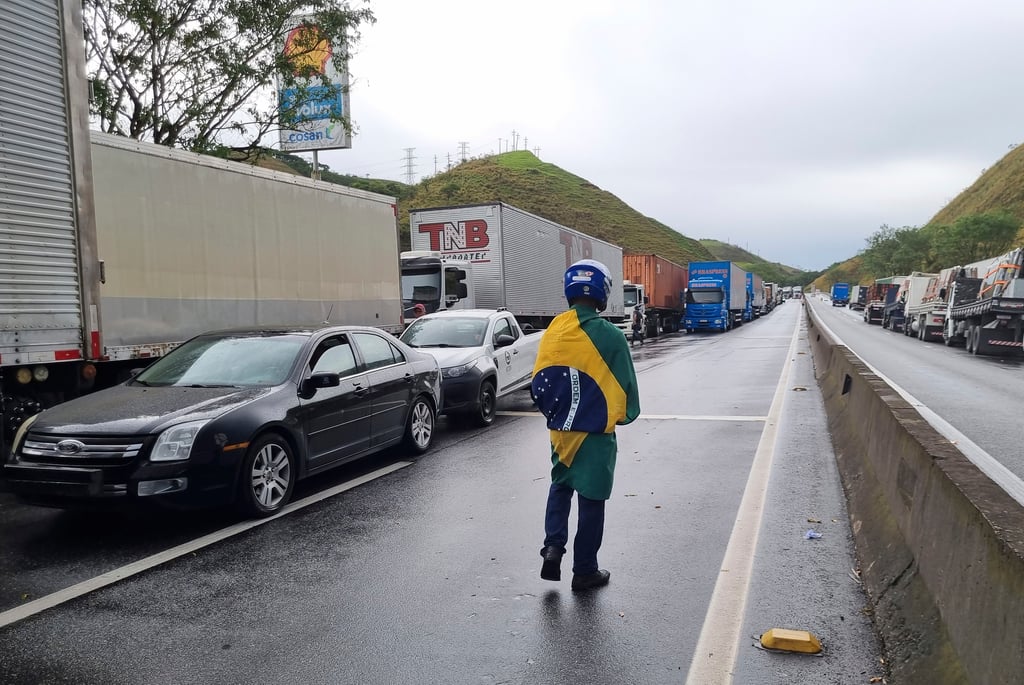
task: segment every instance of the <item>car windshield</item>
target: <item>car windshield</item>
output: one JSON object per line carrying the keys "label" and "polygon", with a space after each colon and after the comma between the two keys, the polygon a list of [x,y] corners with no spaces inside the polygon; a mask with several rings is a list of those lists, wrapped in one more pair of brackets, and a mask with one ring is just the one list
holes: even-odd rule
{"label": "car windshield", "polygon": [[440,318],[423,318],[415,320],[401,336],[401,340],[412,347],[477,347],[483,345],[488,321],[482,318]]}
{"label": "car windshield", "polygon": [[638,290],[635,288],[624,288],[623,295],[624,293],[624,306],[627,307],[635,306],[638,302]]}
{"label": "car windshield", "polygon": [[134,379],[133,383],[151,386],[223,387],[260,387],[277,385],[285,381],[308,337],[289,334],[268,334],[251,336],[213,335],[201,336],[185,343],[144,370]]}

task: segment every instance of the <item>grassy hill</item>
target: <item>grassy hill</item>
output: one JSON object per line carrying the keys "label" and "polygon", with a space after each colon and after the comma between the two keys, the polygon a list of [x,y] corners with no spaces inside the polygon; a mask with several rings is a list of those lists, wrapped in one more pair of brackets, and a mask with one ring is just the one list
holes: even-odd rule
{"label": "grassy hill", "polygon": [[[426,179],[414,186],[392,181],[339,174],[322,165],[321,178],[325,181],[394,196],[399,199],[399,220],[402,249],[409,249],[409,209],[472,204],[501,201],[622,247],[625,252],[654,253],[683,265],[690,261],[715,260],[734,261],[768,281],[789,285],[807,283],[814,275],[777,263],[772,263],[732,245],[713,240],[695,240],[652,218],[643,216],[612,194],[552,164],[544,163],[529,151],[515,151],[468,161],[450,170]],[[312,165],[302,157],[272,150],[264,150],[257,163],[264,167],[309,177]]]}
{"label": "grassy hill", "polygon": [[409,246],[409,209],[471,204],[501,201],[595,237],[623,247],[624,251],[638,253],[652,252],[683,265],[690,261],[713,259],[712,255],[698,242],[649,217],[645,217],[612,194],[552,164],[544,163],[529,151],[515,151],[468,161],[450,170],[422,181],[408,200],[400,204],[399,220],[403,246]]}
{"label": "grassy hill", "polygon": [[[1022,223],[1013,245],[1024,245],[1024,145],[1013,149],[986,171],[971,185],[936,213],[921,230],[928,231],[940,231],[962,219],[995,211],[1006,211]],[[858,256],[849,260],[833,265],[813,281],[813,285],[822,290],[828,290],[833,282],[843,282],[869,284],[876,278],[888,276],[892,274],[875,274],[866,269]]]}

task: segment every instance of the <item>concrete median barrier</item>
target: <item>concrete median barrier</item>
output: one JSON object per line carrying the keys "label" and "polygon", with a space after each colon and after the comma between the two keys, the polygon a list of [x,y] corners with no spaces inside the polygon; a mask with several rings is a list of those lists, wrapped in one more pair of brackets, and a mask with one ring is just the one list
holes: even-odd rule
{"label": "concrete median barrier", "polygon": [[924,420],[920,414],[845,347],[833,341],[807,305],[809,337],[814,357],[815,373],[823,393],[832,440],[847,499],[861,573],[886,650],[894,683],[974,683],[986,685],[1024,683],[1024,509]]}

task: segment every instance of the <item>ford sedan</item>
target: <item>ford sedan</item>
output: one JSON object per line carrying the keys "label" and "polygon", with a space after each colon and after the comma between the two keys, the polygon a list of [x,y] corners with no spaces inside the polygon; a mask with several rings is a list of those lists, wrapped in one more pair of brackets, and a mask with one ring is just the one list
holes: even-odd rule
{"label": "ford sedan", "polygon": [[374,328],[335,326],[331,327],[223,331],[204,334],[186,342],[121,385],[81,397],[41,412],[21,425],[3,470],[10,489],[31,503],[68,508],[84,506],[153,502],[173,506],[202,506],[233,502],[250,516],[272,516],[288,503],[298,480],[398,444],[417,455],[429,450],[441,401],[440,372],[435,359]]}

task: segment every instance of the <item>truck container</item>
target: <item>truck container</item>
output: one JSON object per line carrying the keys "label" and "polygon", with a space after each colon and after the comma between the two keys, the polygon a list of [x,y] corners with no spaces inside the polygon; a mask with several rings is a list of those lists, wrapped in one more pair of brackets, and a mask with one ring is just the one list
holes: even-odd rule
{"label": "truck container", "polygon": [[908,308],[914,308],[921,304],[931,281],[938,276],[933,273],[913,272],[908,276],[904,278],[893,301],[886,304],[882,326],[895,332],[901,332],[908,336],[912,334],[910,326],[911,321],[908,317]]}
{"label": "truck container", "polygon": [[844,307],[848,305],[850,301],[850,284],[843,282],[837,282],[832,285],[830,294],[833,307]]}
{"label": "truck container", "polygon": [[661,334],[679,331],[684,309],[685,294],[688,281],[688,272],[686,268],[655,254],[623,254],[623,271],[624,317],[616,323],[624,332],[630,332],[633,310],[640,306],[644,316],[645,328],[644,333],[646,337],[655,337]]}
{"label": "truck container", "polygon": [[[360,323],[401,331],[397,230],[394,198],[89,131],[80,8],[52,0],[13,8],[18,21],[0,23],[0,163],[4,176],[0,192],[0,380],[4,433],[9,438],[26,417],[65,400],[110,385],[199,332],[233,326],[334,323]],[[46,46],[51,61],[24,60],[23,45]],[[27,71],[12,81],[4,71],[3,64],[20,64]]]}
{"label": "truck container", "polygon": [[772,311],[780,298],[780,288],[778,284],[770,282],[765,282],[764,285],[765,301],[762,314],[766,314]]}
{"label": "truck container", "polygon": [[961,267],[957,266],[944,269],[930,279],[920,303],[906,306],[906,313],[907,323],[905,331],[908,335],[912,335],[923,341],[939,341],[943,339],[944,324],[948,305],[947,299],[952,290],[951,285]]}
{"label": "truck container", "polygon": [[606,309],[601,315],[613,321],[619,321],[624,315],[623,296],[622,248],[501,202],[472,205],[415,209],[410,210],[411,247],[414,251],[433,253],[448,263],[459,261],[470,264],[474,302],[462,302],[446,293],[444,280],[438,270],[432,287],[421,285],[421,294],[431,294],[432,302],[427,311],[461,306],[486,309],[507,308],[522,325],[541,329],[567,308],[561,276],[572,263],[585,258],[598,260],[610,269],[613,285]]}
{"label": "truck container", "polygon": [[765,300],[764,283],[762,277],[751,272],[746,272],[747,303],[744,313],[744,321],[751,321],[756,318],[760,317],[764,310]]}
{"label": "truck container", "polygon": [[[953,344],[956,339],[962,339],[968,352],[978,355],[1024,355],[1024,278],[1020,277],[1024,264],[1024,248],[1018,248],[996,258],[963,267],[954,281],[954,288],[946,314],[944,338],[948,344]],[[972,294],[976,286],[977,294]]]}
{"label": "truck container", "polygon": [[894,276],[876,280],[869,288],[866,298],[866,304],[863,315],[863,319],[866,323],[882,325],[886,306],[895,301],[900,285],[906,277],[902,276]]}
{"label": "truck container", "polygon": [[859,285],[851,285],[850,298],[848,307],[852,310],[857,311],[863,311],[867,303],[867,299],[869,290],[869,286]]}
{"label": "truck container", "polygon": [[747,299],[746,271],[729,261],[711,261],[709,262],[690,262],[688,266],[689,279],[684,320],[684,326],[689,333],[698,330],[714,330],[725,331],[742,324],[744,312],[748,304]]}

